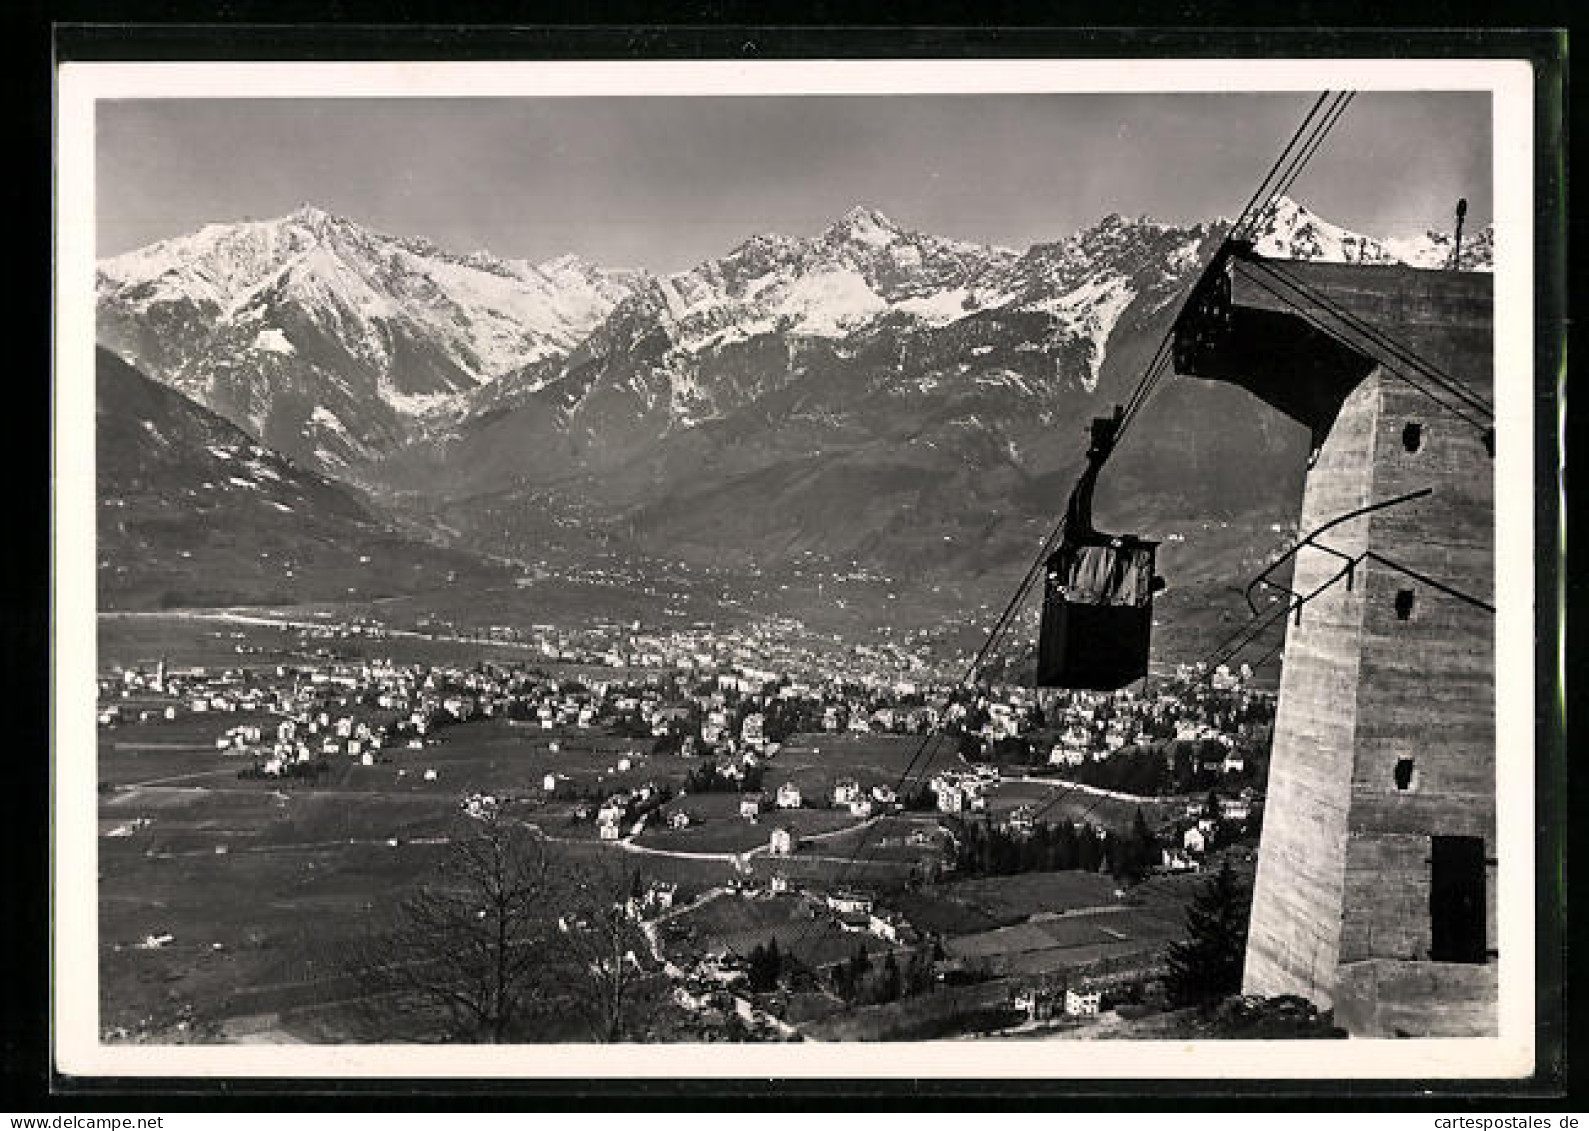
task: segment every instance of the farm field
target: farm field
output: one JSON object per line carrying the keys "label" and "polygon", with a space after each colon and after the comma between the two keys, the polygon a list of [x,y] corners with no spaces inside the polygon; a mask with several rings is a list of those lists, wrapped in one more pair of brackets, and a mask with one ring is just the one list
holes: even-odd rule
{"label": "farm field", "polygon": [[987,794],[987,814],[996,818],[1005,816],[1021,805],[1031,805],[1043,811],[1043,819],[1052,822],[1067,820],[1078,822],[1086,821],[1114,829],[1128,829],[1139,807],[1150,824],[1168,818],[1182,810],[1184,798],[1125,800],[1088,792],[1056,777],[1051,785],[1045,782],[1002,782]]}
{"label": "farm field", "polygon": [[567,858],[616,862],[694,893],[730,881],[734,870],[726,864],[628,853],[595,841],[593,826],[571,824],[569,802],[540,803],[541,778],[553,770],[604,788],[642,780],[682,780],[687,767],[679,758],[638,760],[635,774],[610,773],[629,740],[595,732],[542,732],[491,720],[444,727],[424,750],[393,749],[387,761],[368,766],[338,758],[320,782],[244,779],[237,774],[250,760],[218,753],[213,738],[246,715],[215,714],[129,724],[103,732],[99,747],[98,838],[102,1024],[105,1029],[164,1031],[185,1020],[194,1032],[211,1031],[233,1017],[280,1013],[285,1026],[295,1010],[315,1006],[319,1031],[336,1028],[335,1010],[325,1004],[355,991],[339,965],[349,945],[431,869],[462,822],[459,799],[477,791],[526,798],[521,815],[544,830]]}
{"label": "farm field", "polygon": [[966,934],[994,926],[1018,923],[1032,915],[1057,915],[1082,909],[1117,905],[1114,881],[1108,876],[1077,871],[1035,872],[1008,876],[984,877],[941,883],[900,897],[902,910],[915,920],[938,920],[945,925],[939,929],[948,934]]}
{"label": "farm field", "polygon": [[[877,785],[895,786],[922,746],[922,736],[883,734],[821,734],[801,734],[790,739],[766,768],[765,786],[771,791],[788,781],[796,785],[808,799],[829,800],[834,783],[841,778],[854,778],[865,791]],[[912,773],[913,777],[963,765],[957,755],[941,742],[934,758],[921,757]]]}
{"label": "farm field", "polygon": [[[753,822],[739,815],[741,794],[726,792],[692,794],[674,798],[652,816],[644,833],[636,839],[639,845],[683,851],[744,852],[767,848],[772,830],[782,827],[793,832],[814,850],[824,840],[809,840],[857,827],[864,822],[841,809],[766,809]],[[676,811],[690,815],[691,825],[681,830],[667,828],[666,821]]]}
{"label": "farm field", "polygon": [[[318,605],[108,613],[100,615],[97,634],[99,667],[151,665],[163,657],[175,669],[198,666],[213,669],[271,666],[332,657],[353,661],[369,658],[391,658],[402,663],[471,665],[477,662],[515,663],[567,678],[612,678],[632,674],[630,669],[563,663],[519,642],[478,638],[466,631],[455,639],[444,628],[421,627],[425,610],[381,602],[364,605]],[[336,624],[362,615],[392,626],[388,635],[355,635],[338,632]]]}

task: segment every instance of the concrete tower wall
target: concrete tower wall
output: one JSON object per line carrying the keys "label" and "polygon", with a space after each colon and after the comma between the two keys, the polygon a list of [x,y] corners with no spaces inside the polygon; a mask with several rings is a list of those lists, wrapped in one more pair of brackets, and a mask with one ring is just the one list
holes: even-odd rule
{"label": "concrete tower wall", "polygon": [[1494,615],[1494,576],[1493,465],[1487,413],[1431,381],[1428,366],[1486,400],[1493,396],[1490,280],[1452,273],[1265,261],[1238,255],[1213,269],[1196,311],[1178,330],[1178,369],[1243,385],[1313,429],[1318,449],[1306,482],[1300,528],[1305,535],[1360,509],[1418,491],[1423,495],[1334,524],[1296,554],[1292,589],[1309,595],[1358,558],[1350,573],[1311,597],[1288,630],[1244,981],[1250,994],[1299,994],[1326,1008],[1355,1036],[1493,1035],[1496,1023]]}
{"label": "concrete tower wall", "polygon": [[[1479,429],[1442,411],[1403,381],[1381,378],[1373,491],[1381,499],[1432,486],[1427,497],[1369,516],[1369,543],[1406,571],[1372,560],[1362,570],[1363,610],[1357,725],[1335,1006],[1339,1019],[1355,1033],[1383,1035],[1493,1035],[1495,1023],[1495,746],[1494,615],[1428,582],[1438,582],[1490,604],[1494,603],[1493,463]],[[1432,858],[1434,837],[1481,837],[1485,864],[1484,949],[1491,962],[1432,962]],[[1404,789],[1396,779],[1396,766],[1410,759],[1413,774]],[[1403,441],[1410,424],[1419,430],[1416,452]],[[1413,600],[1404,621],[1397,608],[1398,595]]]}
{"label": "concrete tower wall", "polygon": [[[1358,642],[1364,615],[1363,589],[1336,583],[1304,607],[1300,622],[1288,626],[1248,944],[1244,990],[1266,996],[1297,994],[1329,1008],[1339,953],[1349,809],[1361,681]],[[1348,397],[1308,476],[1299,528],[1305,533],[1373,502],[1371,469],[1378,430],[1379,383],[1369,380]],[[1306,594],[1323,584],[1341,568],[1341,559],[1307,548],[1297,555],[1291,588]],[[1353,557],[1367,549],[1368,520],[1360,518],[1331,531],[1330,546]]]}

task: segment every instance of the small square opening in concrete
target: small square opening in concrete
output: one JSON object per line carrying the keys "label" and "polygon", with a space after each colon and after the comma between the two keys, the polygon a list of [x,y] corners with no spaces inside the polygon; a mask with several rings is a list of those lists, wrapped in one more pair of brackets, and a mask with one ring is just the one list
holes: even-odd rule
{"label": "small square opening in concrete", "polygon": [[1397,761],[1393,771],[1393,778],[1397,791],[1406,792],[1413,790],[1416,784],[1416,770],[1414,760],[1410,758],[1402,758]]}
{"label": "small square opening in concrete", "polygon": [[1397,618],[1402,621],[1409,620],[1413,610],[1415,599],[1414,592],[1410,589],[1400,589],[1396,595],[1394,605]]}
{"label": "small square opening in concrete", "polygon": [[1423,429],[1421,423],[1415,422],[1409,422],[1404,427],[1402,434],[1402,440],[1405,450],[1411,453],[1416,452],[1421,448],[1423,437]]}

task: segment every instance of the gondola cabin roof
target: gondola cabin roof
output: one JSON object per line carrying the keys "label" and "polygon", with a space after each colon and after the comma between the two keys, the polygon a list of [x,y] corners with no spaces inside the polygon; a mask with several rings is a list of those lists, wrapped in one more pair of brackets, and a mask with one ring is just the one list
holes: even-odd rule
{"label": "gondola cabin roof", "polygon": [[1469,386],[1487,393],[1492,386],[1493,280],[1489,273],[1422,269],[1396,265],[1345,264],[1265,258],[1240,241],[1230,241],[1217,253],[1192,292],[1174,329],[1174,362],[1178,374],[1238,384],[1313,431],[1316,439],[1326,434],[1347,394],[1377,366],[1406,370],[1416,378],[1418,360],[1430,363]]}

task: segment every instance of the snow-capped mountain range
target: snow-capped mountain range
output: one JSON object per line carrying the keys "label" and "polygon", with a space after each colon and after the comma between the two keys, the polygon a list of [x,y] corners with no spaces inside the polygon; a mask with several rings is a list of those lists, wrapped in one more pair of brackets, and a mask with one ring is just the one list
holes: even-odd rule
{"label": "snow-capped mountain range", "polygon": [[384,235],[308,205],[281,219],[216,225],[100,262],[98,276],[100,341],[137,367],[232,420],[269,445],[332,469],[386,450],[412,433],[414,422],[456,404],[461,395],[531,361],[565,354],[587,336],[632,286],[631,273],[602,271],[570,255],[538,265],[479,252],[455,256],[423,241]]}
{"label": "snow-capped mountain range", "polygon": [[[862,358],[861,396],[889,383],[892,395],[1013,386],[1041,412],[1051,394],[1095,389],[1117,328],[1130,311],[1138,321],[1172,300],[1227,228],[1223,221],[1186,228],[1112,215],[1062,241],[1015,251],[910,231],[872,209],[856,208],[813,238],[757,234],[727,254],[671,276],[603,269],[569,255],[540,264],[447,252],[425,241],[382,234],[307,205],[282,219],[216,225],[99,263],[99,341],[138,368],[233,421],[264,443],[326,470],[346,472],[411,444],[451,444],[524,409],[553,418],[562,439],[577,434],[597,466],[623,462],[647,443],[721,419],[782,387],[807,363],[839,365]],[[1450,258],[1450,237],[1440,233],[1389,242],[1351,233],[1282,198],[1259,227],[1259,252],[1286,257],[1443,266]],[[1487,229],[1464,241],[1464,267],[1487,269],[1492,239]]]}

